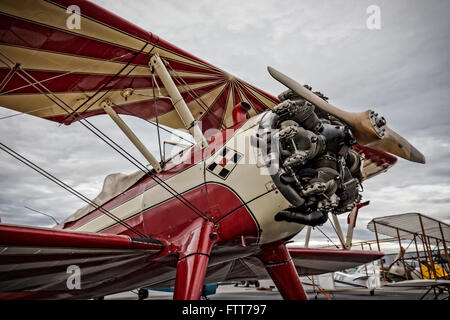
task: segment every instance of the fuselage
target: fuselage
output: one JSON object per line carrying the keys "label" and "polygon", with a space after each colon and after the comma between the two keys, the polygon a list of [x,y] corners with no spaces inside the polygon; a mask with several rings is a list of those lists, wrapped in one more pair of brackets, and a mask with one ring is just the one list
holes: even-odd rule
{"label": "fuselage", "polygon": [[[274,216],[282,210],[290,206],[290,202],[277,189],[256,145],[251,143],[251,139],[257,135],[261,119],[268,113],[264,113],[241,122],[232,127],[217,133],[210,138],[208,147],[203,150],[195,146],[184,150],[179,154],[166,162],[161,173],[152,173],[143,177],[139,182],[121,194],[107,202],[103,207],[115,216],[146,235],[161,241],[176,251],[185,243],[183,237],[191,224],[200,219],[213,220],[219,240],[224,243],[255,244],[267,244],[292,237],[302,230],[303,225],[281,221],[275,221]],[[94,210],[78,220],[65,224],[64,228],[87,232],[125,234],[136,237],[134,233],[98,210]]]}

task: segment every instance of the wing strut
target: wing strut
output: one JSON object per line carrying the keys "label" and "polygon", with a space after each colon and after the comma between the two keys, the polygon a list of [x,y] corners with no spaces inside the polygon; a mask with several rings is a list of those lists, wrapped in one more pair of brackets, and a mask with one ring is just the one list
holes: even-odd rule
{"label": "wing strut", "polygon": [[207,141],[189,109],[177,88],[174,82],[161,59],[158,54],[154,54],[150,60],[149,65],[158,75],[172,100],[174,108],[177,112],[186,128],[191,134],[193,136],[196,143],[198,145],[203,149],[207,146]]}
{"label": "wing strut", "polygon": [[347,232],[346,245],[345,245],[347,249],[350,249],[352,245],[353,232],[356,225],[356,221],[359,210],[361,208],[365,206],[369,205],[370,201],[365,201],[367,202],[359,203],[357,204],[350,213],[347,219],[348,227]]}
{"label": "wing strut", "polygon": [[150,152],[137,137],[133,132],[119,116],[112,107],[112,103],[109,99],[105,99],[101,104],[101,105],[105,111],[118,126],[135,146],[152,166],[156,172],[161,172],[162,169],[159,163]]}

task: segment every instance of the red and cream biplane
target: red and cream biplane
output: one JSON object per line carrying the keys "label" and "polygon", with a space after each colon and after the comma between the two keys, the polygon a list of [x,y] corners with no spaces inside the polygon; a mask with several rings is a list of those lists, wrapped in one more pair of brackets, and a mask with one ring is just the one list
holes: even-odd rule
{"label": "red and cream biplane", "polygon": [[[132,162],[139,169],[134,175],[110,175],[96,200],[87,199],[1,142],[1,149],[85,200],[88,204],[53,229],[0,224],[0,297],[4,299],[60,299],[97,297],[143,287],[174,286],[174,299],[200,299],[203,283],[233,280],[272,278],[284,299],[308,299],[298,277],[344,269],[379,258],[383,253],[362,251],[288,248],[284,245],[306,226],[322,225],[330,214],[339,214],[353,210],[360,201],[359,187],[362,181],[386,170],[396,162],[394,154],[413,161],[424,163],[424,156],[401,137],[387,127],[384,119],[372,111],[349,113],[329,104],[326,97],[301,85],[274,69],[268,68],[271,75],[290,89],[277,98],[190,54],[88,1],[74,0],[23,1],[1,0],[0,8],[0,106],[67,125],[78,121]],[[165,127],[184,129],[193,135],[195,143],[172,158],[159,162],[154,157],[123,121],[119,114],[136,116]],[[86,118],[107,113],[154,168],[149,170],[94,127]],[[71,287],[68,282],[74,266],[79,269],[80,285]]]}

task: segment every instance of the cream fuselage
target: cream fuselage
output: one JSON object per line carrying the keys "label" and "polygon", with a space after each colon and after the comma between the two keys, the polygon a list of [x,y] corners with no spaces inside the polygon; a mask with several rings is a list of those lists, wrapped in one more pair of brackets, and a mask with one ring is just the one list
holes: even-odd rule
{"label": "cream fuselage", "polygon": [[[185,150],[165,163],[163,172],[160,176],[165,185],[157,184],[151,178],[146,182],[141,182],[105,204],[106,209],[120,219],[156,238],[164,233],[163,238],[170,241],[185,224],[195,219],[194,210],[188,208],[183,199],[187,200],[207,216],[225,226],[222,236],[224,241],[232,241],[234,237],[248,236],[260,245],[292,237],[303,229],[303,225],[281,221],[275,221],[274,216],[282,210],[290,206],[289,202],[279,191],[275,185],[261,156],[261,152],[258,147],[251,143],[251,139],[257,135],[260,122],[266,112],[248,120],[236,129],[230,129],[226,132],[219,132],[210,139],[209,147],[200,152],[193,147]],[[67,225],[66,228],[89,232],[129,233],[110,218],[98,212],[94,211],[84,217]],[[243,223],[255,225],[243,227]],[[161,230],[174,230],[167,233]],[[224,148],[228,153],[223,156]],[[243,234],[238,234],[241,227]],[[154,224],[160,224],[157,229]],[[229,232],[232,228],[235,232]]]}

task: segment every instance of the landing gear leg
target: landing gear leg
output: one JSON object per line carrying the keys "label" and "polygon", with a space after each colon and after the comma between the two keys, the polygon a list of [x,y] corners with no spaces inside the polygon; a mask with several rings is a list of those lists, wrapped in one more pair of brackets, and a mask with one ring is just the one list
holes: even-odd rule
{"label": "landing gear leg", "polygon": [[277,287],[280,293],[285,300],[309,300],[303,287],[288,250],[283,243],[277,245],[270,245],[263,248],[259,256],[261,260],[265,265],[266,269]]}
{"label": "landing gear leg", "polygon": [[189,239],[194,239],[189,245],[189,251],[180,253],[180,257],[177,264],[176,278],[173,299],[176,300],[199,300],[201,297],[205,277],[209,260],[209,255],[215,241],[214,237],[211,236],[213,232],[213,222],[202,222],[196,229],[192,230],[192,237]]}

